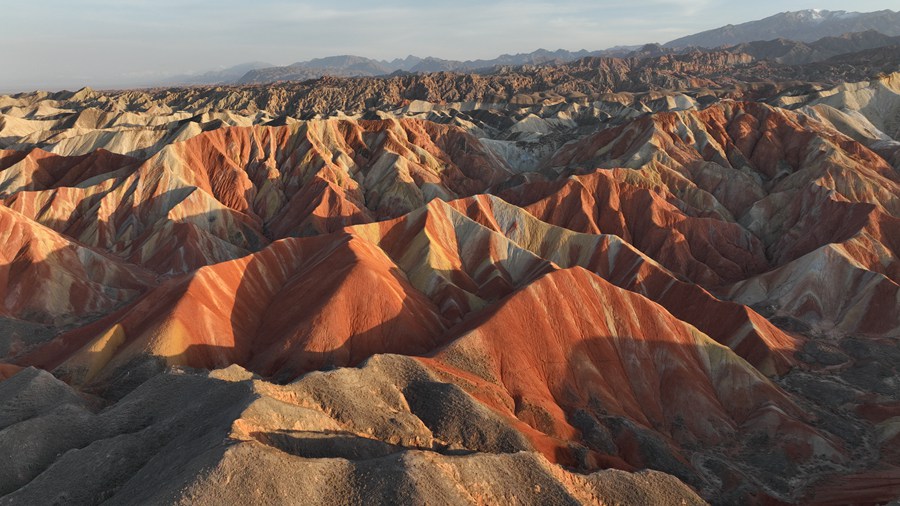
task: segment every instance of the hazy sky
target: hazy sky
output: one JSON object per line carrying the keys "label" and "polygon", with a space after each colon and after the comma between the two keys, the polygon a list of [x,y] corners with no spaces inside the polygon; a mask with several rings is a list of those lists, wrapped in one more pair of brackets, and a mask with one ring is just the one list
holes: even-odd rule
{"label": "hazy sky", "polygon": [[538,48],[578,50],[667,41],[685,35],[730,23],[737,24],[785,11],[812,8],[865,11],[898,8],[897,0],[811,1],[763,0],[740,2],[717,0],[524,0],[491,2],[471,0],[436,1],[378,0],[283,1],[267,0],[0,0],[0,47],[4,47],[0,79],[0,91],[90,86],[120,86],[152,81],[156,77],[209,70],[254,60],[284,64],[330,55],[351,54],[383,59],[413,55],[458,59],[492,58],[504,53],[530,52]]}

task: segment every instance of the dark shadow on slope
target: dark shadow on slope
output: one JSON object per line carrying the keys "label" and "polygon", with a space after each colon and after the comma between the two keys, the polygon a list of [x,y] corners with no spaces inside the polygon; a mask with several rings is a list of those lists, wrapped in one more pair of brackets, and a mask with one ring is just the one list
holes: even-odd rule
{"label": "dark shadow on slope", "polygon": [[[70,240],[113,255],[127,262],[150,269],[160,274],[181,274],[206,265],[236,258],[261,249],[269,242],[255,223],[243,215],[227,208],[174,220],[169,214],[199,189],[192,187],[177,188],[136,202],[137,181],[130,181],[131,186],[125,189],[119,206],[109,214],[106,210],[110,194],[123,191],[120,185],[130,182],[127,178],[122,178],[113,188],[87,197],[77,202],[72,213],[63,220],[40,218],[41,223],[65,236]],[[15,207],[24,194],[19,193],[9,198],[6,203],[8,207]]]}
{"label": "dark shadow on slope", "polygon": [[[876,462],[878,452],[862,434],[872,434],[875,428],[844,409],[836,415],[830,407],[816,404],[816,397],[792,389],[787,394],[773,384],[762,382],[756,370],[735,356],[712,345],[699,346],[675,344],[661,335],[638,338],[618,335],[577,340],[557,360],[554,346],[568,347],[561,344],[521,343],[538,350],[539,364],[515,361],[494,372],[488,358],[438,350],[429,356],[439,355],[443,363],[505,387],[515,402],[514,416],[559,443],[553,453],[542,450],[549,458],[582,471],[606,467],[630,469],[650,468],[673,474],[708,494],[714,493],[718,503],[759,502],[804,497],[807,492],[796,488],[808,486],[827,473],[845,474],[864,470]],[[505,304],[509,297],[472,316],[448,332],[449,336],[462,336],[491,319]],[[775,406],[786,414],[784,425],[772,425],[767,412]],[[465,375],[458,378],[468,391],[486,391]],[[521,390],[536,374],[543,386],[534,392]],[[508,382],[516,375],[505,368],[521,368],[522,386]],[[502,414],[511,408],[502,403],[489,405]],[[578,430],[574,438],[565,435],[564,424]],[[722,372],[708,372],[707,360]],[[565,416],[561,420],[555,412],[560,407]],[[723,373],[734,381],[721,382]],[[701,359],[709,352],[718,358]],[[869,402],[862,394],[856,401]],[[733,357],[720,364],[723,356]]]}
{"label": "dark shadow on slope", "polygon": [[[315,177],[298,190],[277,214],[267,221],[265,226],[267,236],[273,240],[288,237],[303,237],[335,232],[347,226],[373,222],[375,218],[370,210],[354,199],[347,198],[332,188],[332,184],[319,177]],[[316,213],[317,207],[325,205],[328,210],[337,209],[341,214],[324,216]],[[351,206],[357,209],[344,209]]]}
{"label": "dark shadow on slope", "polygon": [[0,186],[0,198],[6,198],[21,191],[38,191],[77,186],[89,180],[96,180],[101,177],[106,178],[127,176],[135,171],[140,163],[139,159],[114,153],[101,149],[79,156],[62,156],[48,153],[36,148],[18,155],[7,157],[0,160],[0,172],[7,170],[12,163],[28,159],[36,165],[33,172],[29,174],[31,182],[21,187],[10,190],[9,186],[16,180],[14,179]]}
{"label": "dark shadow on slope", "polygon": [[[350,244],[359,240],[344,232],[305,239],[293,239],[291,254],[296,256],[287,260],[289,264],[275,264],[263,255],[254,256],[244,270],[235,292],[235,306],[231,312],[232,332],[241,343],[239,364],[277,381],[289,381],[308,371],[326,368],[357,365],[372,355],[382,353],[421,354],[435,348],[445,327],[436,308],[406,281],[406,275],[393,264],[383,279],[372,278],[371,285],[345,286],[351,282],[361,282],[360,276],[382,275],[374,272],[356,273],[356,269],[367,266],[366,262],[383,262],[388,259],[366,259]],[[332,315],[324,313],[326,305],[332,302],[348,305],[331,309],[359,311],[363,307],[377,309],[366,300],[394,294],[378,294],[377,290],[393,290],[396,283],[404,292],[399,303],[399,313],[364,330],[367,314]],[[337,333],[345,326],[352,334],[324,336],[315,328],[323,323],[322,318],[329,320]],[[193,347],[188,354],[205,354],[208,350]],[[408,324],[418,325],[416,329],[404,327]],[[308,346],[327,348],[316,351]]]}
{"label": "dark shadow on slope", "polygon": [[0,403],[0,415],[12,407],[14,401],[29,402],[28,392],[39,395],[54,383],[61,385],[76,402],[54,405],[0,432],[0,446],[15,453],[15,458],[6,459],[0,467],[0,475],[7,477],[0,487],[0,493],[7,494],[0,502],[15,504],[50,504],[57,501],[89,504],[96,502],[98,497],[108,499],[125,488],[123,496],[132,501],[141,496],[156,493],[160,488],[191,479],[204,469],[213,468],[219,459],[210,456],[228,448],[231,425],[257,397],[243,384],[217,380],[204,375],[184,374],[164,374],[150,379],[127,395],[101,410],[88,410],[78,406],[80,393],[46,375],[13,392],[9,403]]}
{"label": "dark shadow on slope", "polygon": [[[711,446],[701,441],[692,442],[679,436],[678,417],[665,417],[648,426],[645,421],[637,421],[626,414],[616,413],[601,401],[588,399],[585,403],[571,403],[562,395],[553,400],[565,410],[567,423],[578,429],[580,436],[564,453],[550,457],[565,462],[582,462],[585,470],[591,469],[598,456],[616,456],[635,468],[651,468],[674,474],[699,488],[705,481],[698,476],[712,476],[734,486],[732,498],[743,500],[753,496],[757,489],[746,484],[762,478],[770,489],[778,493],[789,493],[783,487],[784,479],[802,473],[795,461],[795,443],[760,440],[743,432],[726,441],[723,451],[736,457],[705,457],[700,460],[701,471],[689,456]],[[419,351],[404,349],[401,342],[395,343],[400,349],[388,348],[370,351],[360,358],[354,358],[352,341],[357,339],[368,340],[370,336],[360,334],[351,337],[339,347],[325,352],[307,353],[306,365],[300,368],[280,368],[273,378],[278,381],[288,381],[310,370],[339,366],[355,366],[371,354],[388,352],[417,355],[428,353],[428,349]],[[209,345],[194,345],[185,354],[190,357],[226,357],[225,361],[190,364],[204,367],[219,367],[230,364],[227,358],[235,350]],[[526,396],[517,401],[517,416],[534,421],[547,417],[539,405]],[[664,341],[652,341],[651,345],[659,350],[650,356],[676,357],[696,354],[697,350],[692,347],[681,349]],[[592,390],[581,375],[565,376],[575,372],[577,368],[566,366],[559,377],[564,378],[563,389]],[[597,354],[591,341],[574,348],[569,360]],[[471,326],[488,317],[502,305],[502,301],[467,320]],[[601,372],[609,368],[609,360],[627,360],[627,355],[614,358],[591,359]],[[427,405],[429,395],[444,396],[440,391],[419,395],[418,403]],[[381,340],[387,328],[376,328],[371,330]],[[319,448],[323,452],[333,451],[329,445],[341,443],[332,441]],[[552,428],[538,424],[536,428],[552,435]],[[461,329],[453,329],[446,336],[458,336]],[[745,466],[751,466],[758,471],[748,475]],[[689,392],[695,387],[685,382],[683,388]],[[252,289],[241,297],[253,297]],[[707,386],[697,390],[708,394]],[[599,338],[601,344],[611,338]],[[306,307],[314,313],[320,309]],[[292,441],[278,443],[290,446]],[[633,338],[617,336],[625,341]],[[388,328],[393,322],[384,322]],[[431,349],[440,345],[434,342]]]}
{"label": "dark shadow on slope", "polygon": [[120,308],[139,297],[155,284],[155,275],[139,267],[127,263],[107,253],[95,250],[73,241],[46,244],[45,239],[49,237],[56,239],[54,232],[30,221],[13,211],[3,210],[4,225],[15,235],[6,243],[8,263],[0,265],[0,316],[5,331],[0,336],[0,356],[7,360],[22,356],[57,333],[95,320]]}
{"label": "dark shadow on slope", "polygon": [[409,448],[386,443],[376,439],[365,438],[352,433],[342,432],[319,432],[295,430],[283,430],[275,432],[253,432],[249,434],[259,442],[295,456],[312,459],[331,458],[340,458],[354,461],[374,459],[383,457],[407,450]]}
{"label": "dark shadow on slope", "polygon": [[[109,191],[99,193],[77,203],[75,211],[64,220],[44,220],[39,224],[13,211],[11,216],[20,216],[26,226],[33,226],[40,230],[45,226],[63,236],[69,243],[65,249],[50,252],[38,261],[24,249],[12,253],[13,262],[0,268],[5,285],[0,293],[0,303],[11,304],[14,312],[3,316],[2,324],[9,330],[0,339],[0,356],[18,363],[51,369],[92,338],[108,328],[138,303],[149,288],[157,285],[157,274],[176,275],[208,264],[240,257],[260,248],[268,242],[254,227],[237,219],[238,231],[222,229],[221,238],[206,231],[222,220],[227,209],[175,222],[169,218],[169,212],[196,191],[195,187],[172,190],[135,203],[135,187],[127,189],[121,205],[107,217],[98,218]],[[69,299],[56,301],[62,305],[74,303],[76,310],[56,315],[28,304],[29,300],[38,303],[43,295],[35,292],[38,279],[53,279],[62,265],[68,267],[79,282],[73,283],[68,293],[55,296]],[[127,274],[123,280],[110,279],[111,269]],[[11,207],[26,193],[18,192],[6,201]],[[80,258],[76,251],[87,251],[96,256],[88,261]],[[77,309],[80,304],[91,304],[87,310]],[[45,292],[54,293],[54,287],[45,287]],[[62,340],[48,341],[61,334]],[[9,283],[20,278],[15,286]]]}
{"label": "dark shadow on slope", "polygon": [[[365,294],[366,289],[378,290],[377,285],[348,288],[343,286],[354,265],[338,263],[323,267],[318,263],[328,260],[329,248],[345,247],[351,236],[340,233],[318,238],[290,240],[306,246],[304,256],[288,259],[293,265],[282,264],[283,259],[267,257],[266,252],[252,258],[239,275],[234,300],[243,306],[230,309],[231,321],[223,321],[235,337],[235,346],[214,345],[221,337],[214,327],[203,327],[209,334],[190,334],[183,353],[171,358],[174,362],[196,367],[214,369],[236,363],[278,382],[287,382],[311,370],[356,365],[377,353],[424,354],[438,346],[445,327],[437,311],[423,295],[408,285],[402,272],[392,266],[386,282],[392,279],[406,290],[403,300],[398,302],[403,320],[391,317],[364,330],[330,338],[331,342],[319,340],[311,344],[303,329],[315,329],[324,307],[340,289],[344,297],[360,303],[378,293]],[[125,340],[115,345],[112,357],[107,357],[105,349],[92,352],[107,362],[148,331],[165,330],[158,328],[185,297],[192,283],[202,271],[195,271],[169,280],[125,306],[98,320],[63,334],[18,358],[15,363],[53,370],[97,337],[109,332],[121,332]],[[139,355],[116,371],[105,370],[105,379],[95,387],[102,389],[125,380],[128,375],[143,378],[158,371],[164,360]],[[307,302],[298,306],[284,289],[291,288],[295,294],[318,290],[318,295],[306,295]],[[67,371],[66,376],[78,383],[88,380],[87,371]],[[316,269],[322,274],[300,286],[296,279]],[[356,315],[334,316],[336,324]],[[202,285],[194,296],[205,296]],[[284,275],[276,275],[273,270],[286,269]],[[418,325],[420,320],[431,323],[431,327]],[[198,314],[200,321],[211,316]],[[411,322],[418,326],[409,328],[404,327]]]}
{"label": "dark shadow on slope", "polygon": [[[805,503],[825,483],[856,475],[857,483],[864,484],[867,472],[877,476],[879,469],[900,464],[887,445],[879,442],[878,418],[862,416],[900,403],[896,390],[888,392],[887,384],[900,378],[897,344],[847,338],[839,343],[842,351],[857,345],[855,356],[867,358],[843,365],[843,371],[828,370],[828,366],[804,371],[809,365],[803,364],[774,382],[780,393],[741,381],[756,372],[746,364],[746,373],[740,373],[740,360],[727,367],[727,383],[718,378],[724,373],[708,376],[706,386],[690,377],[705,368],[698,359],[706,349],[676,345],[658,338],[643,342],[654,351],[639,351],[641,340],[620,336],[586,340],[572,349],[565,371],[566,378],[554,392],[554,401],[564,408],[568,423],[579,430],[578,442],[592,452],[617,456],[636,468],[651,468],[672,474],[705,493],[715,504],[762,503],[773,500]],[[889,480],[879,483],[875,478],[857,492],[846,496],[849,502],[866,502],[868,497],[887,497],[897,486]],[[610,397],[608,387],[586,383],[583,362],[590,359],[604,382],[610,382],[619,393]],[[637,417],[619,407],[629,395],[634,395],[642,416]],[[613,338],[632,344],[613,355],[605,351]],[[772,426],[769,411],[775,406],[786,414],[785,421]],[[720,440],[703,436],[704,427],[721,431]],[[835,353],[814,355],[832,360]],[[682,360],[695,361],[693,365],[681,366]],[[830,456],[825,445],[829,445],[837,452]],[[620,377],[617,369],[623,366],[627,369]],[[578,444],[571,446],[577,459]],[[712,405],[699,399],[712,399]]]}

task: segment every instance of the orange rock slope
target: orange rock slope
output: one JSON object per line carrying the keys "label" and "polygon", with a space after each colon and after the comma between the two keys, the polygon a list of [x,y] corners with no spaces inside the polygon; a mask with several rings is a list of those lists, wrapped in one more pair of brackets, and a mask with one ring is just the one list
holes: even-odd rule
{"label": "orange rock slope", "polygon": [[[506,164],[461,130],[417,121],[348,121],[328,120],[278,127],[221,128],[167,147],[129,174],[110,173],[82,184],[45,191],[21,191],[7,198],[6,205],[30,218],[96,248],[107,250],[161,273],[182,273],[210,263],[238,257],[261,248],[272,238],[330,232],[345,225],[396,216],[412,210],[434,197],[447,198],[484,191],[510,174]],[[28,168],[14,165],[7,169],[9,180],[28,177]],[[187,250],[172,259],[172,251]]]}

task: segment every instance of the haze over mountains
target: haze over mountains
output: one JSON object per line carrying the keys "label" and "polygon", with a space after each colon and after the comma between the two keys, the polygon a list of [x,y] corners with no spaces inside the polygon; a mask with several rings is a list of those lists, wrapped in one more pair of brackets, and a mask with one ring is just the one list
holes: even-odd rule
{"label": "haze over mountains", "polygon": [[219,84],[235,82],[248,73],[254,70],[274,67],[272,64],[264,62],[249,62],[218,70],[214,70],[195,75],[185,75],[172,77],[164,80],[170,84],[190,85],[197,84]]}
{"label": "haze over mountains", "polygon": [[[504,55],[492,60],[454,61],[431,57],[421,58],[413,56],[391,61],[379,61],[357,56],[338,56],[311,60],[282,67],[257,68],[230,82],[237,84],[259,84],[287,80],[315,79],[325,75],[340,77],[381,76],[399,72],[423,73],[444,71],[455,72],[488,71],[500,66],[542,65],[567,62],[586,57],[641,57],[648,54],[728,47],[731,52],[745,52],[759,59],[773,59],[781,63],[811,63],[839,55],[863,50],[900,44],[900,13],[892,11],[865,13],[838,11],[807,10],[778,14],[762,20],[712,30],[674,40],[662,46],[650,44],[644,47],[620,47],[598,51],[549,51],[541,49],[531,53]],[[210,84],[223,84],[230,81],[217,81]]]}
{"label": "haze over mountains", "polygon": [[491,68],[501,65],[516,66],[566,62],[585,57],[612,54],[623,54],[628,51],[614,50],[589,52],[584,50],[576,52],[563,50],[551,51],[540,49],[534,52],[526,54],[504,55],[492,60],[454,61],[431,57],[421,58],[414,56],[390,61],[379,61],[356,56],[338,56],[295,63],[290,66],[258,69],[247,73],[234,82],[240,84],[266,83],[282,80],[300,80],[316,78],[326,75],[339,77],[372,76],[388,75],[397,72],[423,73],[447,71],[454,72],[463,72]]}
{"label": "haze over mountains", "polygon": [[[531,53],[505,54],[493,59],[469,60],[450,60],[429,56],[410,56],[389,60],[381,60],[351,55],[338,55],[297,62],[286,66],[276,66],[263,62],[247,62],[227,68],[187,75],[170,76],[140,83],[132,80],[127,86],[215,85],[230,84],[260,84],[281,81],[315,79],[326,75],[336,77],[364,77],[385,76],[399,72],[421,73],[440,72],[488,72],[499,67],[565,63],[587,57],[641,57],[649,55],[721,48],[734,52],[746,52],[759,59],[773,59],[781,63],[810,63],[823,60],[836,55],[898,44],[900,33],[900,13],[889,10],[871,13],[817,10],[805,10],[778,14],[761,20],[719,28],[680,38],[662,45],[620,46],[602,50],[583,50],[576,51],[539,49]],[[750,46],[741,45],[752,42]]]}

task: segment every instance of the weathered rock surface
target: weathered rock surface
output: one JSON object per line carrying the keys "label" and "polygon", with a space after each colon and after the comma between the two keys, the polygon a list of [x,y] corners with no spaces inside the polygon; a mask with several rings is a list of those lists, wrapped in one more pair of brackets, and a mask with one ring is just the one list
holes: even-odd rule
{"label": "weathered rock surface", "polygon": [[[0,446],[11,458],[0,461],[0,503],[291,503],[592,504],[881,503],[896,496],[900,433],[900,189],[896,74],[869,79],[872,68],[844,59],[798,67],[762,62],[732,50],[665,54],[648,47],[647,54],[624,59],[602,58],[464,76],[446,73],[243,87],[0,96]],[[803,71],[827,78],[818,83],[787,81]],[[883,47],[872,65],[893,61]],[[772,70],[771,83],[746,78]],[[856,84],[839,81],[857,72]]]}

